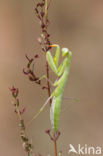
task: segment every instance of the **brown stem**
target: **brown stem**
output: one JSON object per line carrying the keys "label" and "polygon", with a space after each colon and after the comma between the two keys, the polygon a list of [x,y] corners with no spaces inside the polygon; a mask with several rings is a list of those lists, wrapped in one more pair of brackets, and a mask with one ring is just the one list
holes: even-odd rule
{"label": "brown stem", "polygon": [[[51,46],[50,35],[48,32],[48,26],[49,22],[48,15],[48,11],[50,4],[51,0],[42,0],[42,3],[38,2],[40,3],[37,3],[37,5],[35,9],[37,17],[40,21],[41,30],[41,34],[39,40],[38,40],[41,46],[43,52],[46,54],[47,51],[51,49],[51,48],[50,44]],[[47,87],[48,97],[52,96],[51,95],[51,88],[49,80],[48,82],[49,78],[49,75],[50,77],[49,72],[49,66],[47,60],[46,61],[46,71],[47,83]],[[54,138],[54,143],[55,147],[54,145],[55,156],[57,156],[57,147],[56,140],[58,139]],[[52,99],[50,99],[50,106],[52,102]],[[55,133],[54,132],[54,137],[56,137]]]}
{"label": "brown stem", "polygon": [[[47,23],[48,11],[48,7],[47,9],[48,4],[48,0],[45,0],[45,15],[46,27],[47,29]],[[55,137],[55,132],[54,134],[54,151],[55,155],[53,156],[57,156],[57,143]],[[49,79],[49,68],[47,60],[46,62],[46,69],[47,79]],[[47,81],[48,94],[49,98],[51,95],[50,84],[48,80]],[[52,99],[50,99],[50,106],[52,102]]]}
{"label": "brown stem", "polygon": [[13,88],[10,88],[11,93],[12,91],[12,95],[14,99],[15,113],[17,113],[18,117],[20,121],[20,125],[19,123],[20,129],[20,135],[23,145],[23,146],[25,150],[28,154],[28,156],[32,156],[32,144],[30,143],[28,138],[26,134],[26,130],[25,127],[26,129],[24,121],[22,117],[23,112],[24,114],[25,109],[21,110],[20,110],[19,106],[19,102],[18,95],[19,91],[18,88],[12,87]]}
{"label": "brown stem", "polygon": [[54,140],[54,144],[55,156],[57,156],[57,143],[55,138]]}
{"label": "brown stem", "polygon": [[[49,68],[47,60],[46,62],[46,71],[47,79],[49,79]],[[48,80],[47,81],[48,94],[49,98],[51,95],[50,84]],[[50,98],[50,106],[52,102],[52,101]]]}

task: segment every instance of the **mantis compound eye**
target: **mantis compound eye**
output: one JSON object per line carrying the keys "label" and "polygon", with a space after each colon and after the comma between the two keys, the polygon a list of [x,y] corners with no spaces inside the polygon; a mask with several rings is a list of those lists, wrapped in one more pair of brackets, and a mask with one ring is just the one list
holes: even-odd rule
{"label": "mantis compound eye", "polygon": [[69,54],[69,49],[67,48],[62,48],[62,55],[63,57],[67,56],[68,52]]}

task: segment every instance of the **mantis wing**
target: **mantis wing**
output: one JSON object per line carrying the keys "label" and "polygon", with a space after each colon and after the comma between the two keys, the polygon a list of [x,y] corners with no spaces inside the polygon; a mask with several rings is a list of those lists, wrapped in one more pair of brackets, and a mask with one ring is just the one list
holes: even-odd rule
{"label": "mantis wing", "polygon": [[59,121],[61,108],[62,98],[62,94],[57,97],[54,96],[53,99],[50,110],[50,118],[52,127],[56,133],[58,130]]}

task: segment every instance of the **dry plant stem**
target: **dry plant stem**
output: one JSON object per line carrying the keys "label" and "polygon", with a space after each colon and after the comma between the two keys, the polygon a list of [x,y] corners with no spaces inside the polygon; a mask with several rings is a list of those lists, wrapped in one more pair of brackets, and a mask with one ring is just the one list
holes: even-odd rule
{"label": "dry plant stem", "polygon": [[[45,0],[45,19],[46,27],[47,29],[47,25],[48,11],[48,0]],[[46,62],[46,73],[48,80],[49,78],[49,66],[47,60]],[[51,96],[50,85],[49,81],[47,81],[48,94],[49,98]],[[50,98],[50,106],[52,102],[52,101]]]}
{"label": "dry plant stem", "polygon": [[22,117],[22,115],[25,111],[25,108],[22,110],[19,109],[19,105],[18,92],[19,92],[17,88],[12,87],[10,90],[11,90],[13,98],[14,98],[14,102],[13,102],[15,109],[15,113],[17,114],[20,121],[19,128],[20,126],[20,135],[23,145],[24,150],[27,152],[28,156],[32,156],[32,147],[31,143],[30,143],[28,138],[26,134],[26,130],[25,127],[26,129],[24,121]]}
{"label": "dry plant stem", "polygon": [[[39,0],[41,1],[37,3],[35,10],[36,15],[40,22],[41,29],[41,33],[39,39],[38,37],[38,41],[40,44],[43,52],[46,54],[46,52],[50,49],[51,49],[50,33],[49,35],[48,30],[48,26],[49,22],[48,15],[48,8],[49,10],[51,0]],[[48,81],[50,76],[49,75],[49,66],[47,60],[46,62],[46,73],[47,81],[47,85],[46,89],[47,87],[48,97],[52,96],[51,95],[51,89],[49,81]],[[57,139],[53,140],[54,144],[54,146],[55,156],[57,156],[57,147],[56,140]],[[52,99],[50,99],[50,106],[52,102]],[[56,136],[55,132],[54,135],[55,136]]]}
{"label": "dry plant stem", "polygon": [[[48,0],[45,0],[45,20],[47,22],[45,22],[47,26],[48,13],[48,6],[47,8],[48,4]],[[57,156],[57,143],[55,138],[54,140],[54,152],[55,156]],[[47,77],[49,80],[49,66],[47,60],[46,62],[46,71]],[[49,81],[47,81],[48,94],[49,98],[51,96],[50,85]],[[50,98],[50,106],[52,102],[52,101]],[[55,132],[54,135],[55,137]]]}
{"label": "dry plant stem", "polygon": [[48,15],[48,0],[45,0],[45,23],[47,21]]}
{"label": "dry plant stem", "polygon": [[57,156],[57,143],[55,138],[54,140],[54,144],[55,156]]}
{"label": "dry plant stem", "polygon": [[[50,85],[49,81],[47,79],[47,83],[48,93],[49,98],[51,96]],[[46,71],[47,77],[49,80],[49,68],[47,60],[46,62]],[[50,106],[52,102],[52,101],[50,98]]]}
{"label": "dry plant stem", "polygon": [[[24,143],[23,143],[25,151],[28,153],[28,156],[32,156],[32,149],[29,149],[29,144],[31,146],[27,140],[26,144],[24,140]],[[17,113],[21,123],[23,122],[24,125],[24,122],[21,115],[20,110],[19,111],[18,107],[16,107]],[[27,138],[25,130],[25,125],[23,129],[21,132],[21,137],[22,139],[22,134],[25,139],[27,139]],[[22,125],[21,124],[21,126],[22,126]]]}

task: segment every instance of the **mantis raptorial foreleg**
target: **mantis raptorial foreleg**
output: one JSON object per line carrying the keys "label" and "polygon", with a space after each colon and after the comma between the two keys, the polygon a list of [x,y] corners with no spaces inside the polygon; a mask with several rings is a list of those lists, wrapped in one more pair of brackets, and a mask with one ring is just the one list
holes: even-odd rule
{"label": "mantis raptorial foreleg", "polygon": [[51,45],[51,47],[57,47],[56,50],[55,55],[53,59],[54,59],[54,62],[56,66],[57,68],[58,66],[60,54],[60,46],[58,45]]}
{"label": "mantis raptorial foreleg", "polygon": [[49,79],[48,79],[46,75],[44,75],[40,77],[39,80],[45,79],[50,82],[50,83],[53,87],[53,82]]}
{"label": "mantis raptorial foreleg", "polygon": [[52,56],[50,51],[49,50],[46,54],[46,58],[48,62],[49,65],[56,75],[57,75],[58,71],[58,66],[60,54],[60,46],[58,45],[51,45],[51,47],[57,47],[56,50],[54,58],[53,56]]}

